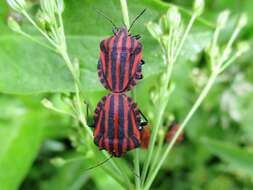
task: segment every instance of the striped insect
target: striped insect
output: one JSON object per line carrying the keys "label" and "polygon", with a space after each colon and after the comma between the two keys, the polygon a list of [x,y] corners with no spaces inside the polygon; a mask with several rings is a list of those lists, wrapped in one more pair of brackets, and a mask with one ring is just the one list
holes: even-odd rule
{"label": "striped insect", "polygon": [[[145,117],[139,109],[137,105],[131,98],[124,94],[114,93],[110,93],[102,98],[97,105],[94,114],[94,143],[98,146],[100,150],[105,149],[111,154],[116,157],[120,157],[128,151],[136,148],[140,146],[141,140],[141,134],[142,126],[147,125],[147,121]],[[141,117],[142,115],[145,121],[141,123]]]}
{"label": "striped insect", "polygon": [[118,29],[109,18],[104,15],[113,25],[114,27],[113,31],[114,35],[100,42],[100,55],[98,63],[98,75],[101,82],[105,88],[113,92],[119,93],[130,90],[136,85],[137,81],[143,78],[141,66],[145,63],[142,58],[143,45],[139,42],[140,35],[133,36],[129,32],[134,23],[145,11],[144,9],[134,20],[131,25],[129,29],[125,27]]}
{"label": "striped insect", "polygon": [[[175,122],[173,122],[169,127],[168,131],[166,135],[166,142],[169,143],[171,142],[174,137],[176,133],[179,129],[180,128],[180,124],[179,124]],[[184,140],[184,133],[181,133],[176,140],[176,143],[179,143]]]}

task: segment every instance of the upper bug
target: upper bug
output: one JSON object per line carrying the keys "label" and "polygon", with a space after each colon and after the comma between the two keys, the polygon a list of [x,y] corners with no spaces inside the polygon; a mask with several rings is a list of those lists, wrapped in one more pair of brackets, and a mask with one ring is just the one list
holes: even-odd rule
{"label": "upper bug", "polygon": [[138,80],[142,79],[142,75],[141,66],[144,62],[142,58],[143,45],[139,42],[140,35],[133,36],[129,32],[135,21],[143,14],[145,10],[143,10],[136,18],[131,25],[129,29],[125,27],[117,28],[110,19],[109,21],[114,25],[113,33],[114,31],[114,35],[100,42],[100,57],[98,63],[98,72],[99,78],[104,87],[110,90],[110,91],[120,93],[132,89],[133,86],[135,86]]}

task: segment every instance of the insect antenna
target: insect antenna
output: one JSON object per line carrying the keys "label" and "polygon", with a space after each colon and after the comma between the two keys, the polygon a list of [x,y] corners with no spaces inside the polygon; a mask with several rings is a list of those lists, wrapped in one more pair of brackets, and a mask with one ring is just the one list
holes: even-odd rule
{"label": "insect antenna", "polygon": [[83,171],[88,171],[96,168],[100,166],[101,166],[107,162],[114,157],[113,156],[112,154],[111,156],[106,159],[103,161],[94,166],[88,168]]}
{"label": "insect antenna", "polygon": [[146,10],[146,7],[140,14],[136,16],[136,17],[132,22],[128,30],[128,32],[129,32],[136,21],[143,15]]}
{"label": "insect antenna", "polygon": [[107,16],[100,10],[99,9],[95,9],[97,13],[101,15],[102,16],[112,24],[115,29],[119,28],[114,24],[114,23],[112,19],[111,19]]}

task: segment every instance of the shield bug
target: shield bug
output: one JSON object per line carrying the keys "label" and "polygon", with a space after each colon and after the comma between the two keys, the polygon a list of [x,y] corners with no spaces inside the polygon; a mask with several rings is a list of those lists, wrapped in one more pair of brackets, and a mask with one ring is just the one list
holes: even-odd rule
{"label": "shield bug", "polygon": [[141,122],[141,113],[137,105],[131,98],[124,94],[114,93],[110,93],[102,98],[97,105],[94,114],[94,143],[98,146],[100,150],[104,149],[114,156],[119,157],[128,151],[136,148],[140,146],[141,140],[141,134],[142,126],[147,124],[147,122]]}
{"label": "shield bug", "polygon": [[141,67],[144,63],[142,56],[143,46],[139,40],[141,35],[135,35],[135,36],[130,33],[130,30],[134,23],[145,11],[144,9],[134,20],[128,30],[126,27],[117,28],[109,18],[104,15],[113,25],[114,27],[113,29],[114,35],[100,42],[100,55],[98,63],[98,75],[101,82],[105,88],[111,90],[109,91],[120,93],[132,89],[136,85],[137,81],[143,78],[142,73]]}
{"label": "shield bug", "polygon": [[141,132],[141,148],[146,149],[148,148],[150,142],[150,138],[151,132],[149,127],[147,126],[143,126],[143,128]]}
{"label": "shield bug", "polygon": [[[169,127],[168,131],[166,135],[166,142],[169,143],[170,143],[173,138],[178,130],[180,126],[178,123],[174,122],[169,126]],[[183,141],[184,137],[184,135],[185,134],[181,133],[176,140],[176,143],[181,143],[179,142]]]}

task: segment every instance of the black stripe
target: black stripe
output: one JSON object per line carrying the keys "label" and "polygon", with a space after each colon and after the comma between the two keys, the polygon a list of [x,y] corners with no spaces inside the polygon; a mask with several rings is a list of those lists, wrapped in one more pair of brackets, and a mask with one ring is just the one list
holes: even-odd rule
{"label": "black stripe", "polygon": [[125,67],[127,55],[126,50],[127,39],[127,35],[123,37],[122,42],[122,50],[121,54],[120,67],[120,90],[125,90],[121,88],[123,88],[124,79],[126,71],[125,73]]}
{"label": "black stripe", "polygon": [[123,145],[123,139],[119,139],[118,146],[118,155],[121,156],[123,152],[122,153]]}
{"label": "black stripe", "polygon": [[134,135],[133,130],[133,124],[131,118],[131,109],[132,111],[131,107],[131,103],[128,101],[129,108],[128,111],[128,117],[127,115],[128,119],[127,117],[128,121],[128,137],[130,137]]}
{"label": "black stripe", "polygon": [[125,120],[124,115],[124,102],[123,102],[124,100],[122,95],[119,95],[119,99],[118,110],[119,118],[118,116],[119,120],[119,138],[122,139],[123,139],[125,135],[124,134],[124,118]]}
{"label": "black stripe", "polygon": [[128,137],[127,140],[127,151],[131,149],[130,144],[130,137]]}
{"label": "black stripe", "polygon": [[108,113],[109,113],[108,122],[107,120],[108,124],[108,132],[107,136],[109,140],[110,150],[112,153],[114,148],[113,147],[114,131],[114,96],[112,95],[110,95],[110,103]]}
{"label": "black stripe", "polygon": [[124,111],[123,96],[121,95],[119,95],[118,113],[119,114],[118,116],[119,120],[118,127],[119,125],[118,136],[119,142],[118,147],[118,151],[121,156],[122,152],[122,145],[124,137]]}
{"label": "black stripe", "polygon": [[[105,55],[105,63],[106,69],[105,67],[106,72],[105,70],[105,76],[108,77],[109,67],[109,53],[108,51]],[[110,37],[107,42],[107,46],[109,49],[110,42],[112,39],[112,37]],[[108,78],[105,79],[108,81]]]}
{"label": "black stripe", "polygon": [[116,86],[116,70],[117,60],[118,50],[118,46],[119,36],[115,36],[114,42],[111,54],[111,61],[112,65],[111,63],[112,66],[111,67],[112,87],[112,91],[114,91]]}
{"label": "black stripe", "polygon": [[130,53],[131,53],[130,57],[130,61],[128,71],[129,69],[129,74],[128,79],[129,79],[127,87],[128,85],[129,87],[130,82],[133,78],[131,74],[132,74],[133,63],[134,63],[135,58],[135,54],[133,52],[134,48],[134,44],[135,40],[132,36],[131,39],[131,44]]}
{"label": "black stripe", "polygon": [[137,136],[132,136],[132,138],[131,138],[134,143],[135,148],[136,147],[139,147],[140,143],[136,137]]}
{"label": "black stripe", "polygon": [[104,109],[100,111],[104,114],[102,114],[101,122],[100,126],[101,125],[100,127],[99,136],[103,136],[105,131],[105,113]]}
{"label": "black stripe", "polygon": [[104,41],[106,40],[104,40],[100,42],[100,48],[102,52],[106,54],[106,49],[104,45]]}

